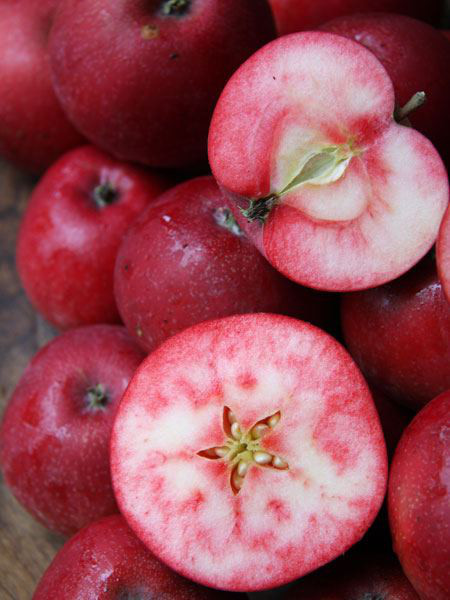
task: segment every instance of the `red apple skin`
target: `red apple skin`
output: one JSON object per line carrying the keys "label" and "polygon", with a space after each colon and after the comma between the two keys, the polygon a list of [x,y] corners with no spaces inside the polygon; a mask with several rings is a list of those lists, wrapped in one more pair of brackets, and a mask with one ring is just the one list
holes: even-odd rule
{"label": "red apple skin", "polygon": [[[159,176],[142,172],[135,167],[120,162],[94,147],[87,146],[73,150],[65,155],[48,170],[34,190],[22,222],[17,245],[17,266],[26,293],[37,310],[56,327],[62,329],[97,323],[115,323],[120,321],[113,293],[113,273],[117,251],[125,233],[138,214],[169,185]],[[114,190],[115,196],[111,203],[96,204],[95,189],[102,184],[109,184]]]}
{"label": "red apple skin", "polygon": [[[88,523],[103,516],[118,512],[111,485],[109,466],[109,440],[114,416],[124,390],[144,356],[122,326],[96,325],[66,332],[52,341],[38,352],[22,376],[6,409],[0,433],[0,462],[6,483],[19,501],[35,518],[50,529],[66,535],[72,534]],[[90,408],[88,391],[98,385],[103,386],[106,394],[105,405]]]}
{"label": "red apple skin", "polygon": [[376,388],[371,388],[373,399],[379,416],[385,439],[389,459],[392,459],[394,452],[403,432],[414,416],[414,413],[409,409],[389,399],[386,395],[381,393]]}
{"label": "red apple skin", "polygon": [[419,108],[408,117],[413,127],[430,139],[447,162],[450,157],[450,125],[448,115],[448,100],[450,96],[450,41],[443,36],[440,31],[421,21],[400,15],[378,13],[350,15],[333,20],[321,26],[321,30],[338,34],[358,42],[373,52],[386,69],[393,82],[397,104],[403,107],[417,91],[424,91],[427,97],[425,105]]}
{"label": "red apple skin", "polygon": [[66,600],[76,600],[92,598],[96,600],[156,599],[161,600],[217,600],[229,598],[245,598],[245,595],[233,595],[201,587],[175,573],[155,558],[134,534],[120,515],[112,515],[90,524],[66,542],[44,574],[33,596],[33,600],[53,600],[60,597]]}
{"label": "red apple skin", "polygon": [[74,147],[85,143],[84,138],[75,129],[63,112],[52,88],[47,47],[48,34],[59,0],[4,0],[0,5],[0,36],[2,47],[0,54],[0,154],[21,167],[36,173],[40,173],[52,164],[60,155]]}
{"label": "red apple skin", "polygon": [[262,256],[243,234],[236,234],[217,223],[218,214],[230,213],[227,202],[212,177],[201,177],[186,182],[171,189],[164,194],[139,217],[126,236],[118,253],[115,272],[115,295],[121,316],[129,331],[147,352],[172,335],[190,326],[205,320],[236,314],[256,312],[278,312],[298,317],[324,327],[333,326],[336,306],[336,295],[319,293],[297,285],[280,275]]}
{"label": "red apple skin", "polygon": [[187,8],[183,14],[164,16],[161,12],[170,0],[152,0],[144,3],[140,0],[63,0],[52,28],[50,43],[51,62],[57,94],[69,117],[92,142],[120,158],[157,166],[184,166],[206,160],[208,127],[214,106],[225,83],[238,66],[256,50],[276,35],[272,15],[266,0],[186,0]]}
{"label": "red apple skin", "polygon": [[442,11],[442,0],[432,0],[426,3],[420,0],[411,1],[407,0],[323,0],[319,2],[312,2],[308,0],[269,0],[273,11],[279,35],[283,35],[295,32],[314,29],[329,20],[346,15],[376,11],[404,14],[433,23],[437,23]]}
{"label": "red apple skin", "polygon": [[350,352],[370,382],[390,397],[417,411],[438,394],[450,387],[450,309],[437,276],[433,259],[429,256],[405,275],[386,285],[366,291],[344,295],[341,306],[342,328],[345,341]]}
{"label": "red apple skin", "polygon": [[450,391],[446,391],[434,399],[418,413],[404,433],[396,451],[391,469],[388,496],[389,517],[394,546],[404,571],[422,600],[447,600],[450,596],[450,533],[449,529],[450,517]]}
{"label": "red apple skin", "polygon": [[380,553],[372,550],[369,552],[355,549],[348,554],[329,565],[300,580],[287,595],[286,600],[421,600],[407,579],[394,556],[388,552]]}

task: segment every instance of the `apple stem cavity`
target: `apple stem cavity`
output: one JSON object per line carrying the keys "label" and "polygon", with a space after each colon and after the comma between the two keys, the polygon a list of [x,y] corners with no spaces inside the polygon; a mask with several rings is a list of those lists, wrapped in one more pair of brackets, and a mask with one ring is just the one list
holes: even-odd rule
{"label": "apple stem cavity", "polygon": [[106,392],[105,388],[102,384],[98,384],[94,386],[87,389],[85,400],[85,406],[87,412],[97,412],[106,410],[107,406],[109,402],[109,398]]}
{"label": "apple stem cavity", "polygon": [[217,224],[218,225],[229,231],[233,234],[240,237],[244,235],[242,230],[239,226],[232,213],[230,209],[226,207],[219,207],[214,212],[214,219]]}
{"label": "apple stem cavity", "polygon": [[92,196],[97,208],[102,209],[114,203],[118,199],[118,195],[117,191],[111,183],[105,182],[95,187]]}
{"label": "apple stem cavity", "polygon": [[167,16],[181,16],[185,14],[188,10],[190,6],[191,0],[164,0],[161,5],[160,11],[162,15]]}
{"label": "apple stem cavity", "polygon": [[316,185],[323,185],[334,182],[341,178],[345,172],[348,165],[353,156],[357,156],[361,152],[353,148],[351,141],[350,143],[340,146],[332,146],[324,148],[319,151],[310,152],[305,155],[299,171],[285,187],[278,193],[273,193],[266,197],[250,200],[249,205],[247,209],[241,209],[242,213],[247,220],[251,222],[257,220],[264,223],[273,207],[278,203],[281,197],[303,184]]}
{"label": "apple stem cavity", "polygon": [[395,120],[399,123],[401,123],[414,111],[421,106],[426,102],[426,93],[422,91],[416,92],[404,106],[396,108],[394,115]]}
{"label": "apple stem cavity", "polygon": [[272,468],[278,470],[286,470],[290,467],[283,458],[265,451],[260,445],[260,439],[278,424],[281,418],[281,413],[279,411],[255,423],[248,432],[243,432],[236,417],[229,407],[225,406],[223,412],[223,430],[228,439],[225,445],[210,448],[197,452],[198,456],[212,460],[223,459],[231,466],[230,484],[233,494],[238,494],[244,482],[244,478],[252,465]]}

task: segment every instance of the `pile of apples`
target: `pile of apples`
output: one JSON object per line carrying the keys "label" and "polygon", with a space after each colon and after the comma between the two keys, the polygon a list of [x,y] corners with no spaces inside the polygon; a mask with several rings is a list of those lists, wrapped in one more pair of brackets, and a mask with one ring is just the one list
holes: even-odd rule
{"label": "pile of apples", "polygon": [[[450,596],[450,234],[449,190],[446,164],[450,158],[450,40],[436,28],[443,5],[440,1],[256,0],[4,0],[0,5],[0,154],[41,177],[30,198],[17,242],[17,267],[27,295],[38,311],[62,333],[38,352],[22,376],[4,414],[0,435],[0,462],[5,481],[25,509],[50,529],[70,537],[40,581],[33,600],[204,599],[234,597],[296,583],[278,592],[290,600],[448,600]],[[389,529],[381,510],[386,494]]]}

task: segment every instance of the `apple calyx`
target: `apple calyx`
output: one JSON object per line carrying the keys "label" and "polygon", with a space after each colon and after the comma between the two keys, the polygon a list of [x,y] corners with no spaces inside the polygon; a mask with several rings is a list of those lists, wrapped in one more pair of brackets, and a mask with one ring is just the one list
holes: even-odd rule
{"label": "apple calyx", "polygon": [[248,209],[241,209],[243,216],[250,222],[257,220],[264,223],[273,207],[278,204],[283,196],[298,187],[305,184],[314,185],[324,185],[335,182],[343,176],[353,156],[358,156],[361,152],[353,147],[352,140],[347,144],[326,147],[319,150],[305,153],[300,164],[300,169],[285,187],[279,192],[275,192],[263,198],[250,199]]}
{"label": "apple calyx", "polygon": [[252,465],[273,468],[279,470],[285,470],[289,468],[288,464],[283,458],[265,451],[261,444],[261,438],[278,424],[281,418],[280,411],[260,420],[252,426],[248,432],[243,432],[236,417],[229,407],[225,406],[223,412],[223,429],[227,439],[224,445],[212,447],[198,452],[198,456],[212,460],[222,459],[231,467],[230,484],[233,494],[238,494],[244,482],[245,477]]}
{"label": "apple calyx", "polygon": [[102,183],[95,187],[92,196],[97,208],[102,209],[114,203],[118,198],[118,193],[114,186],[110,182],[106,182]]}
{"label": "apple calyx", "polygon": [[397,107],[394,112],[394,119],[399,123],[406,125],[411,125],[407,119],[410,114],[425,103],[427,99],[425,91],[421,91],[415,93],[403,107]]}
{"label": "apple calyx", "polygon": [[98,384],[86,390],[85,403],[85,408],[86,412],[94,412],[105,411],[109,402],[109,398],[106,392],[105,388],[102,384]]}
{"label": "apple calyx", "polygon": [[163,0],[160,10],[161,14],[165,16],[181,16],[185,14],[188,10],[190,6],[191,0]]}
{"label": "apple calyx", "polygon": [[214,212],[214,219],[217,225],[226,229],[231,233],[239,237],[245,235],[235,219],[230,209],[226,207],[218,207]]}

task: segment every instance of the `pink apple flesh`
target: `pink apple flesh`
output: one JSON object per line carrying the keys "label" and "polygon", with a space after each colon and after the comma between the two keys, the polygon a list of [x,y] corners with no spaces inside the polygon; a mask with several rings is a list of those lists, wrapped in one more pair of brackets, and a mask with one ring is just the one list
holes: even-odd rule
{"label": "pink apple flesh", "polygon": [[422,257],[434,243],[448,200],[448,181],[442,161],[431,143],[419,133],[394,122],[394,90],[386,71],[372,54],[355,42],[330,34],[310,32],[280,38],[258,51],[234,74],[221,95],[212,120],[209,138],[209,156],[213,172],[218,182],[252,222],[240,218],[240,223],[269,261],[284,274],[297,282],[319,289],[342,291],[372,287],[393,279],[406,271]]}
{"label": "pink apple flesh", "polygon": [[347,352],[332,338],[310,324],[277,315],[257,314],[231,317],[197,325],[169,339],[142,364],[124,396],[113,431],[111,463],[114,489],[122,512],[138,536],[162,560],[172,568],[199,583],[233,591],[255,591],[280,586],[332,560],[360,539],[375,518],[384,496],[386,481],[386,450],[376,411],[366,384]]}
{"label": "pink apple flesh", "polygon": [[450,209],[448,209],[441,224],[437,244],[436,251],[437,267],[439,276],[442,286],[442,288],[447,299],[450,303]]}

